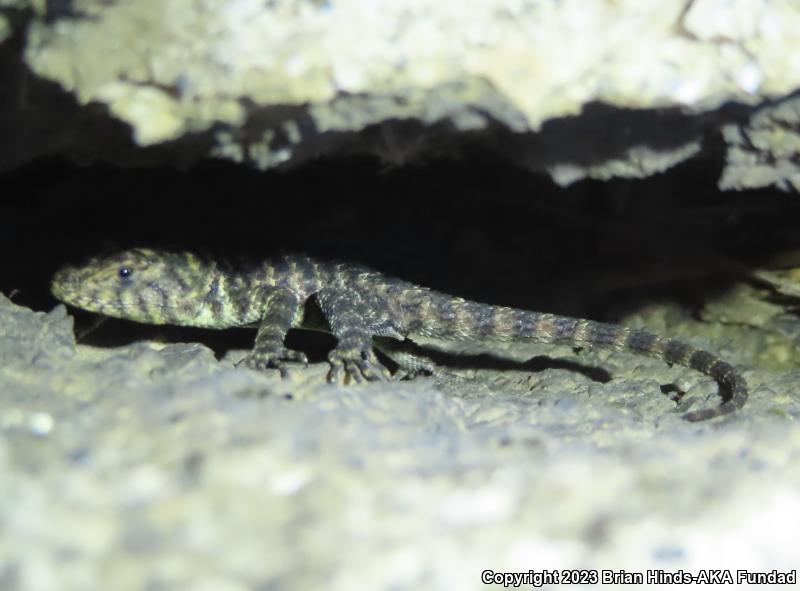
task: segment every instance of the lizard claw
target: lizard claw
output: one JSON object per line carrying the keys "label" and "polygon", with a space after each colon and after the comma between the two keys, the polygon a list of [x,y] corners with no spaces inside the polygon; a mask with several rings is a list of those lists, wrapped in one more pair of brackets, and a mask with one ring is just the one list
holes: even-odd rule
{"label": "lizard claw", "polygon": [[344,374],[343,379],[345,384],[351,382],[360,383],[364,381],[383,381],[392,379],[391,374],[387,368],[380,363],[371,348],[367,348],[359,350],[343,350],[336,348],[329,353],[328,360],[331,367],[327,378],[329,382],[336,383],[340,381],[340,377]]}
{"label": "lizard claw", "polygon": [[305,353],[288,349],[283,347],[272,350],[254,350],[241,361],[237,365],[243,364],[251,369],[263,371],[269,369],[276,369],[280,372],[281,378],[286,379],[289,373],[286,361],[299,362],[306,366],[309,364]]}

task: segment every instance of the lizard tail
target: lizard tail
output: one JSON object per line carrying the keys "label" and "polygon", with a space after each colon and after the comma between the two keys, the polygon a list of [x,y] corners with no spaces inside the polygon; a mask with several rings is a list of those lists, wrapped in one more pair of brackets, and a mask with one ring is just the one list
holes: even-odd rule
{"label": "lizard tail", "polygon": [[712,377],[720,386],[721,404],[715,407],[692,411],[683,415],[687,421],[700,421],[728,414],[742,408],[748,398],[748,387],[744,378],[732,365],[713,354],[699,349],[675,339],[661,337],[645,330],[606,323],[510,308],[486,305],[429,291],[427,310],[421,310],[424,321],[416,332],[425,336],[455,340],[521,342],[531,342],[566,345],[576,347],[593,347],[630,352],[691,368]]}

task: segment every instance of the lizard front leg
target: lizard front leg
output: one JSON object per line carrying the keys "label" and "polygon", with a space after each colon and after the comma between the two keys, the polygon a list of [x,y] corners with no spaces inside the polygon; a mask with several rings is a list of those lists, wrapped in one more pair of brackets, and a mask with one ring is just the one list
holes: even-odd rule
{"label": "lizard front leg", "polygon": [[345,382],[350,381],[361,382],[362,380],[373,381],[391,379],[391,374],[387,368],[380,363],[374,353],[372,339],[373,335],[400,336],[394,324],[390,309],[381,299],[358,290],[329,288],[322,289],[317,295],[317,299],[334,335],[338,340],[338,345],[328,354],[328,360],[331,367],[328,377],[328,382],[337,382],[343,377]]}
{"label": "lizard front leg", "polygon": [[287,377],[286,361],[299,361],[307,365],[307,359],[304,353],[287,349],[284,345],[284,340],[289,330],[298,324],[303,312],[303,301],[296,293],[284,288],[272,288],[265,290],[263,304],[264,313],[256,336],[254,348],[251,352],[242,362],[248,367],[261,370],[272,368],[278,369],[282,377]]}

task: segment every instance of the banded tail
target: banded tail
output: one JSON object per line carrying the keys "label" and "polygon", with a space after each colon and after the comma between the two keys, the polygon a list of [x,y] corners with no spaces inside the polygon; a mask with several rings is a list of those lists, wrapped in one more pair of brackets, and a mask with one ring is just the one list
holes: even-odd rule
{"label": "banded tail", "polygon": [[427,336],[452,340],[517,342],[530,342],[610,349],[617,351],[627,351],[694,369],[711,377],[719,384],[722,403],[716,407],[692,411],[682,415],[686,420],[694,422],[709,419],[731,413],[743,407],[748,397],[748,387],[744,378],[732,365],[713,354],[693,347],[676,339],[660,337],[645,330],[612,324],[477,303],[434,292],[425,291],[427,305],[410,298],[405,302],[423,314],[415,314],[407,306],[406,311],[411,312],[410,331]]}

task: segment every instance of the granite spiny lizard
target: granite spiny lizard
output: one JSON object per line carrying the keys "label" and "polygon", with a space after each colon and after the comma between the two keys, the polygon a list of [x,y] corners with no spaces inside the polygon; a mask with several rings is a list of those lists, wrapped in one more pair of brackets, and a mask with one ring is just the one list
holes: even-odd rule
{"label": "granite spiny lizard", "polygon": [[52,293],[63,302],[97,313],[152,324],[168,324],[214,328],[258,326],[254,347],[243,363],[254,369],[276,368],[285,374],[285,361],[306,361],[305,354],[285,348],[284,339],[290,328],[303,327],[305,302],[314,297],[338,343],[328,356],[330,381],[390,379],[392,374],[375,358],[373,337],[387,337],[402,340],[415,335],[458,341],[483,341],[535,342],[624,350],[686,366],[711,376],[721,385],[721,405],[689,412],[683,416],[692,422],[731,413],[743,406],[749,393],[745,379],[730,364],[711,354],[674,339],[660,337],[641,329],[479,303],[440,293],[353,264],[324,262],[299,255],[282,255],[242,269],[189,253],[138,248],[91,260],[83,266],[62,268],[52,280]]}

